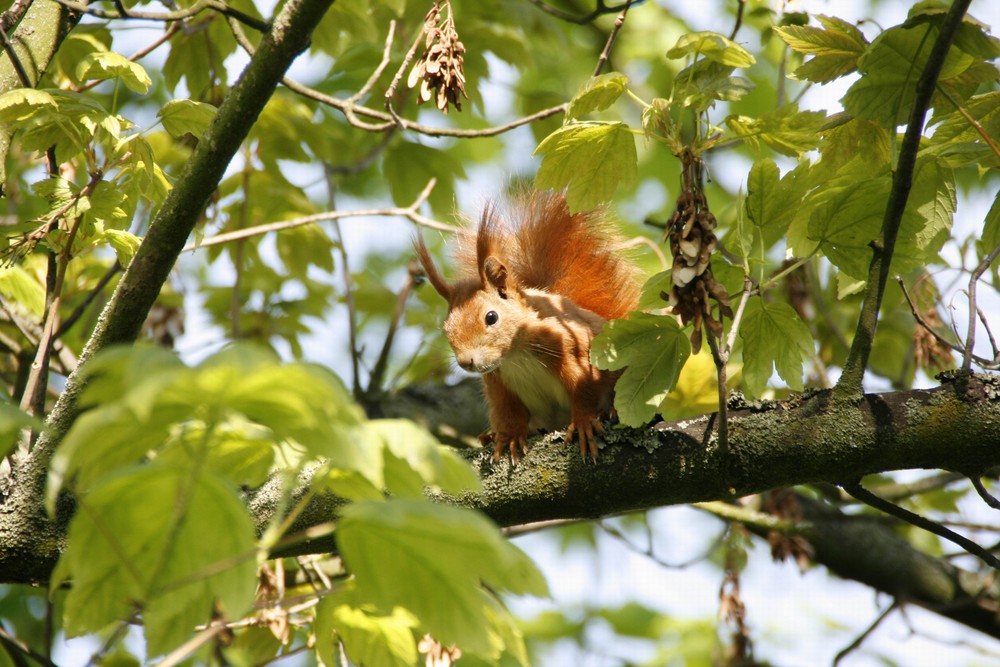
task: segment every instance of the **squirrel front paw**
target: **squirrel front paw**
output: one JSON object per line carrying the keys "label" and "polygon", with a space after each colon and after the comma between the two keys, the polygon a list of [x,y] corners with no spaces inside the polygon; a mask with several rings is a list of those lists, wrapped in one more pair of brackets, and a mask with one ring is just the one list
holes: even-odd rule
{"label": "squirrel front paw", "polygon": [[492,458],[494,462],[499,461],[508,451],[513,463],[518,463],[521,455],[527,453],[527,433],[518,435],[501,432],[491,432],[479,437],[485,446],[490,441],[494,446],[494,452]]}
{"label": "squirrel front paw", "polygon": [[571,421],[566,430],[565,442],[572,442],[575,434],[579,438],[581,455],[586,461],[588,454],[595,461],[598,454],[598,444],[597,433],[603,433],[604,429],[597,416],[592,415],[584,416],[576,415]]}

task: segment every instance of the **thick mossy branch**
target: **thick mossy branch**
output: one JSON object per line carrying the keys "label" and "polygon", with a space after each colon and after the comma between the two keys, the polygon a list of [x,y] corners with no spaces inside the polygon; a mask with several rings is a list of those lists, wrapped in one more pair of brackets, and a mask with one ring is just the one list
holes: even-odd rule
{"label": "thick mossy branch", "polygon": [[887,283],[896,241],[910,191],[925,120],[937,82],[950,48],[971,0],[955,0],[945,18],[916,87],[912,111],[906,129],[893,175],[892,186],[883,219],[880,237],[873,243],[873,256],[869,269],[866,289],[854,339],[836,389],[839,398],[853,398],[862,396],[863,379],[873,344],[879,311]]}

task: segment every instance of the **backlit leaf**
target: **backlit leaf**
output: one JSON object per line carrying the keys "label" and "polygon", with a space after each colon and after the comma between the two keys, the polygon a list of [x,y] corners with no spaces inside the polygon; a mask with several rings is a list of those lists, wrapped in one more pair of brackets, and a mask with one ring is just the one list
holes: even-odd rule
{"label": "backlit leaf", "polygon": [[490,638],[484,606],[482,583],[494,591],[507,591],[519,594],[547,595],[547,587],[540,573],[527,556],[503,537],[492,523],[476,512],[453,506],[414,500],[390,500],[386,502],[357,502],[346,507],[338,524],[336,536],[339,550],[349,570],[356,578],[358,595],[385,610],[400,606],[415,614],[424,630],[446,645],[454,643],[464,650],[483,653],[490,651]]}
{"label": "backlit leaf", "polygon": [[722,35],[712,32],[702,31],[689,33],[680,37],[674,47],[667,52],[667,57],[673,59],[683,58],[692,55],[701,55],[716,62],[733,67],[744,68],[755,64],[755,58],[743,47]]}
{"label": "backlit leaf", "polygon": [[823,16],[817,16],[823,27],[819,28],[810,26],[780,26],[773,29],[796,52],[813,56],[813,58],[798,68],[794,74],[795,78],[824,83],[856,70],[858,59],[868,45],[867,40],[857,27],[838,18]]}
{"label": "backlit leaf", "polygon": [[573,119],[579,118],[593,111],[606,109],[614,103],[624,92],[629,81],[628,77],[618,72],[610,72],[590,79],[572,100],[566,113],[567,117]]}
{"label": "backlit leaf", "polygon": [[799,390],[803,387],[802,373],[804,360],[813,354],[813,338],[808,328],[788,304],[779,302],[769,303],[757,296],[748,301],[739,333],[743,343],[743,372],[744,384],[749,394],[759,396],[765,388],[774,370],[791,388]]}
{"label": "backlit leaf", "polygon": [[179,138],[188,132],[200,140],[218,110],[213,105],[188,99],[174,99],[166,103],[158,113],[164,127],[171,136]]}
{"label": "backlit leaf", "polygon": [[109,51],[93,51],[84,56],[77,65],[75,73],[78,80],[83,81],[95,79],[104,79],[119,78],[125,86],[136,93],[145,94],[152,82],[149,76],[141,65],[124,57],[120,54]]}
{"label": "backlit leaf", "polygon": [[623,424],[638,426],[650,420],[668,393],[674,388],[682,368],[690,353],[690,342],[673,317],[634,313],[626,320],[609,321],[591,344],[591,361],[597,367],[608,370],[626,369],[616,384],[615,407]]}
{"label": "backlit leaf", "polygon": [[587,210],[609,200],[619,188],[630,185],[635,181],[637,173],[637,156],[634,138],[630,129],[622,123],[605,123],[587,122],[566,125],[547,137],[536,149],[534,154],[542,156],[542,163],[535,178],[538,189],[567,189],[567,200],[572,211]]}

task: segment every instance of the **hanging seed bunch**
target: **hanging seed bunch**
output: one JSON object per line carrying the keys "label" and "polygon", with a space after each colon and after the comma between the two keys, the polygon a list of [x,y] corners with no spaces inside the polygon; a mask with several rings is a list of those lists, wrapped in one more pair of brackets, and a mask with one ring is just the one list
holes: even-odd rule
{"label": "hanging seed bunch", "polygon": [[[408,78],[408,86],[413,89],[419,84],[418,102],[422,103],[434,99],[436,106],[447,115],[449,103],[461,112],[461,97],[468,98],[464,88],[465,80],[463,65],[463,56],[465,48],[456,31],[449,0],[438,0],[427,14],[423,31],[425,38],[425,50],[412,68]],[[442,4],[445,9],[445,15],[442,20]]]}
{"label": "hanging seed bunch", "polygon": [[[722,335],[721,316],[733,317],[725,287],[713,277],[710,265],[711,255],[717,245],[717,239],[714,233],[717,221],[709,209],[703,192],[694,188],[686,188],[678,198],[675,211],[667,225],[666,236],[669,240],[673,261],[671,273],[672,285],[669,294],[661,292],[661,296],[681,318],[683,325],[693,322],[694,329],[691,335],[692,353],[700,351],[703,336],[702,327],[704,323],[717,337]],[[720,314],[718,318],[713,317],[711,299],[718,303]]]}

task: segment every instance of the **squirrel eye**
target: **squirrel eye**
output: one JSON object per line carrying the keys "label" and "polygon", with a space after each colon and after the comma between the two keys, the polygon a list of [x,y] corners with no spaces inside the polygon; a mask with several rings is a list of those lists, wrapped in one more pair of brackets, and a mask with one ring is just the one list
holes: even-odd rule
{"label": "squirrel eye", "polygon": [[485,322],[487,326],[491,326],[495,324],[499,321],[499,316],[496,312],[491,310],[486,313],[485,318]]}

